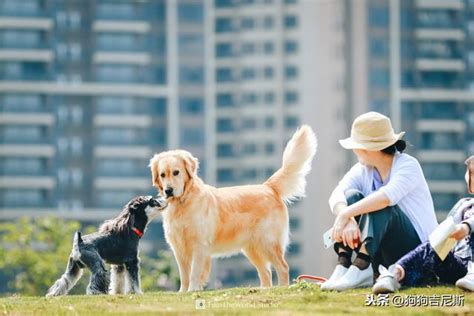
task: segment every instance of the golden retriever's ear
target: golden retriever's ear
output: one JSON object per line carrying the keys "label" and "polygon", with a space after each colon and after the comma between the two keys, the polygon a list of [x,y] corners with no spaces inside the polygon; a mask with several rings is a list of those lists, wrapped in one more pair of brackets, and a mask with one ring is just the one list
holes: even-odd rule
{"label": "golden retriever's ear", "polygon": [[152,182],[153,186],[157,187],[161,192],[162,190],[162,186],[160,176],[159,166],[158,168],[160,158],[161,158],[159,154],[155,154],[150,160],[150,162],[148,166],[150,167],[152,175]]}
{"label": "golden retriever's ear", "polygon": [[199,166],[199,162],[197,158],[196,158],[190,153],[186,151],[180,151],[181,156],[184,161],[186,170],[190,178],[193,178],[197,176],[197,171]]}

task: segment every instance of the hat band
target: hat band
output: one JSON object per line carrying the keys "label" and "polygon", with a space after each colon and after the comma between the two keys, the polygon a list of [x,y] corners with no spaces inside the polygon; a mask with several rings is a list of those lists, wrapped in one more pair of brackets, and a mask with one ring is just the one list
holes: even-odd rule
{"label": "hat band", "polygon": [[384,142],[391,141],[397,138],[396,135],[390,134],[392,135],[385,135],[376,137],[364,135],[362,135],[358,134],[360,135],[355,135],[351,136],[352,139],[357,142],[363,142],[361,143],[368,142]]}

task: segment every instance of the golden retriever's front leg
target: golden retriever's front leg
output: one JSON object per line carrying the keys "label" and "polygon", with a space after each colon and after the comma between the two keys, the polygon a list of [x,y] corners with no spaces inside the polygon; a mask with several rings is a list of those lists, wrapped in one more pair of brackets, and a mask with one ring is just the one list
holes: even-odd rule
{"label": "golden retriever's front leg", "polygon": [[203,272],[206,267],[209,256],[207,249],[204,247],[195,247],[194,249],[191,268],[191,272],[190,283],[188,291],[198,291],[202,290],[202,284],[201,279]]}
{"label": "golden retriever's front leg", "polygon": [[174,252],[178,267],[180,278],[180,287],[179,292],[184,292],[188,290],[189,285],[189,281],[191,266],[190,262],[191,256],[191,255],[186,253],[186,251],[175,249],[173,247],[173,252]]}

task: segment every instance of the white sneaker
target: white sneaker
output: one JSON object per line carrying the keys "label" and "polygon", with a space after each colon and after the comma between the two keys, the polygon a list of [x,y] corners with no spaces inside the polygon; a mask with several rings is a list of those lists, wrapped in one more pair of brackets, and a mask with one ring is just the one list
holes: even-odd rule
{"label": "white sneaker", "polygon": [[335,268],[333,272],[328,280],[321,284],[321,289],[324,290],[332,290],[334,285],[336,281],[343,277],[348,270],[348,268],[346,268],[343,266],[339,264],[335,267]]}
{"label": "white sneaker", "polygon": [[400,288],[400,283],[396,280],[392,269],[393,265],[387,269],[383,266],[379,265],[378,269],[380,274],[375,283],[373,287],[373,294],[382,294],[393,293]]}
{"label": "white sneaker", "polygon": [[464,290],[469,291],[474,291],[474,264],[471,260],[468,264],[468,273],[464,277],[460,279],[456,282],[456,286]]}
{"label": "white sneaker", "polygon": [[333,289],[338,291],[342,291],[350,289],[372,286],[373,284],[373,274],[372,265],[370,264],[366,269],[362,270],[352,264],[345,275],[334,283]]}

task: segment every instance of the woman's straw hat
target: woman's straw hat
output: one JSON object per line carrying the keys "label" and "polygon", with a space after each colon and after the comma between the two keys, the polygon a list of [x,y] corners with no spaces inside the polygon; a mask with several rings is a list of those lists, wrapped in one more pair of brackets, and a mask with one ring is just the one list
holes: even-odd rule
{"label": "woman's straw hat", "polygon": [[342,147],[349,149],[363,149],[371,151],[380,151],[394,144],[404,136],[405,132],[395,134],[390,120],[389,118],[377,112],[369,112],[359,116],[354,120],[351,131],[351,137],[339,141]]}

